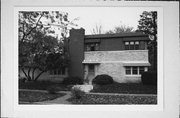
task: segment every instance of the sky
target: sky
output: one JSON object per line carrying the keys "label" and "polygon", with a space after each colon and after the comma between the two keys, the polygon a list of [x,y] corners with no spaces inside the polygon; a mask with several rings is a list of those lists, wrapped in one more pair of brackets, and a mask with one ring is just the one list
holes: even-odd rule
{"label": "sky", "polygon": [[61,7],[60,10],[64,12],[68,12],[69,16],[68,16],[70,21],[76,18],[78,18],[80,19],[74,22],[79,25],[75,28],[81,28],[81,27],[85,29],[85,34],[92,34],[92,30],[97,26],[95,25],[100,25],[102,26],[102,30],[105,32],[112,29],[117,26],[123,25],[133,27],[135,31],[137,29],[138,21],[140,18],[140,13],[141,15],[143,11],[151,11],[152,9],[153,8],[141,7]]}

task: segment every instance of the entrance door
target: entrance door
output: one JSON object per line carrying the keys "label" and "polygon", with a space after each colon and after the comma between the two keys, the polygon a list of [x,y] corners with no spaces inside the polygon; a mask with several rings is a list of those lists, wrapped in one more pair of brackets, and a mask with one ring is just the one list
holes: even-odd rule
{"label": "entrance door", "polygon": [[89,66],[88,64],[88,78],[90,82],[91,82],[95,75],[95,65],[94,64],[90,64]]}

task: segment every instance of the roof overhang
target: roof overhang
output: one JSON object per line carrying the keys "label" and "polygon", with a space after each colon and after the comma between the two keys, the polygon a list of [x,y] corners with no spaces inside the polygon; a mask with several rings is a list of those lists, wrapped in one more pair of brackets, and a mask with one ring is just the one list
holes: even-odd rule
{"label": "roof overhang", "polygon": [[81,63],[86,64],[100,64],[100,62],[92,60],[85,60]]}
{"label": "roof overhang", "polygon": [[138,61],[140,62],[134,61],[130,61],[132,62],[123,62],[123,66],[150,66],[152,65],[148,62],[144,62]]}

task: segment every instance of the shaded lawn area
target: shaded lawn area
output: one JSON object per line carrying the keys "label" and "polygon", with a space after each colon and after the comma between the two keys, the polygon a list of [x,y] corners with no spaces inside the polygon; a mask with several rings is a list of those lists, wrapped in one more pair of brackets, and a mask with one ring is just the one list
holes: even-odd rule
{"label": "shaded lawn area", "polygon": [[53,82],[49,81],[38,81],[34,82],[27,82],[25,83],[19,82],[19,89],[24,89],[39,90],[49,90],[47,89],[54,87],[52,88],[56,89],[56,91],[66,91],[70,90],[70,87],[67,86],[60,83]]}
{"label": "shaded lawn area", "polygon": [[135,83],[112,83],[114,84],[104,85],[98,85],[94,86],[93,90],[90,92],[93,92],[98,93],[96,92],[103,93],[117,93],[132,94],[157,94],[157,86],[151,85],[146,85]]}
{"label": "shaded lawn area", "polygon": [[71,98],[67,100],[73,104],[157,104],[157,96],[139,96],[123,95],[99,95],[89,94],[85,94],[81,99],[77,99]]}
{"label": "shaded lawn area", "polygon": [[19,91],[19,102],[31,102],[29,103],[34,102],[40,102],[50,100],[57,99],[55,98],[61,97],[65,95],[65,93],[52,94],[40,92],[25,91]]}

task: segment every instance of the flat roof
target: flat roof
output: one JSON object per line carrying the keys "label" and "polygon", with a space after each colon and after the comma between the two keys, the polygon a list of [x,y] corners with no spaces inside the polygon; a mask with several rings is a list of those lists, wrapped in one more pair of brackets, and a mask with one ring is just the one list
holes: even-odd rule
{"label": "flat roof", "polygon": [[91,39],[104,38],[111,38],[124,37],[148,37],[148,35],[140,32],[134,32],[130,33],[124,33],[110,34],[101,34],[89,35],[85,35],[85,39]]}

